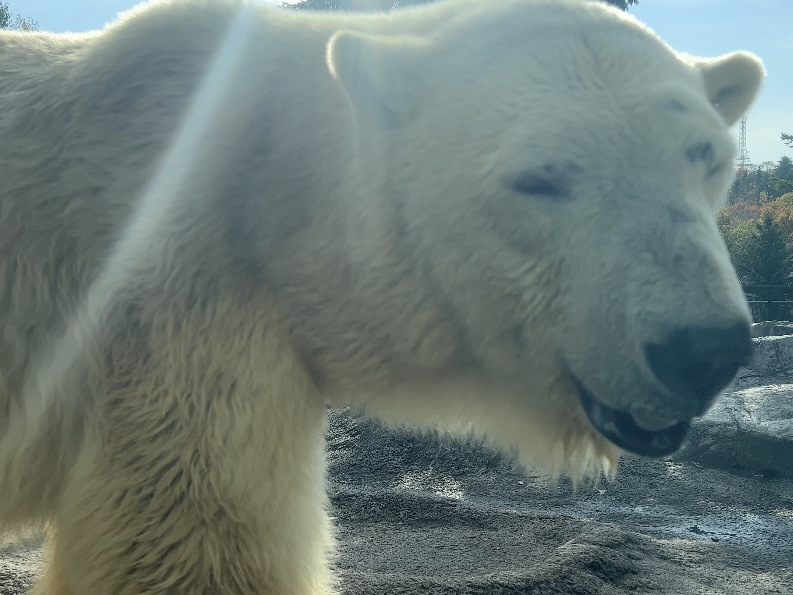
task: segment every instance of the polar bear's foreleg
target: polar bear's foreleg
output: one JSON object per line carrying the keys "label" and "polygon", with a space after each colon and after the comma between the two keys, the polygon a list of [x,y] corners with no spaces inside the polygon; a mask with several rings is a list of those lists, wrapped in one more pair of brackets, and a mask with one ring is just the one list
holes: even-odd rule
{"label": "polar bear's foreleg", "polygon": [[[66,583],[58,561],[50,550],[45,572],[43,576],[37,583],[30,595],[75,595],[74,591],[68,587]],[[51,538],[47,545],[52,546],[53,542]]]}
{"label": "polar bear's foreleg", "polygon": [[[317,595],[331,592],[327,561],[332,542],[322,486],[314,472],[321,471],[320,448],[314,455],[285,448],[280,452],[259,452],[260,469],[241,469],[240,460],[247,456],[237,451],[207,461],[189,457],[173,464],[168,475],[151,475],[149,481],[134,481],[134,470],[107,467],[100,456],[78,471],[64,498],[64,504],[53,524],[50,565],[38,592],[42,595],[79,595],[179,593],[184,594],[234,593],[241,595]],[[297,431],[307,435],[310,423]]]}
{"label": "polar bear's foreleg", "polygon": [[107,388],[53,517],[50,568],[38,590],[43,595],[151,595],[155,594],[318,595],[332,592],[327,562],[332,549],[332,536],[326,511],[324,441],[326,410],[287,347],[267,338],[264,344],[235,345],[235,337],[244,335],[225,325],[209,330],[186,326],[166,341],[112,341],[107,359],[114,363],[105,383]]}

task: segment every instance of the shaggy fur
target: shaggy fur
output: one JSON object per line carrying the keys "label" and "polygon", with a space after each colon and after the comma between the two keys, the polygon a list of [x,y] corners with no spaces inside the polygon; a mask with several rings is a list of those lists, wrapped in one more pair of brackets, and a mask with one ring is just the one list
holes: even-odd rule
{"label": "shaggy fur", "polygon": [[48,595],[239,594],[306,595],[333,591],[327,564],[333,542],[325,509],[323,440],[326,404],[359,406],[389,422],[474,430],[498,447],[517,451],[521,460],[584,477],[614,463],[617,449],[591,427],[579,404],[573,378],[582,378],[605,404],[642,406],[686,417],[699,413],[655,387],[640,347],[680,324],[716,325],[748,320],[746,305],[714,222],[730,181],[734,148],[726,129],[747,109],[759,85],[763,69],[755,57],[740,52],[709,61],[678,55],[634,20],[604,6],[572,0],[452,1],[383,15],[321,14],[283,10],[235,0],[165,1],[140,6],[103,30],[83,35],[1,32],[0,41],[0,521],[7,531],[44,523],[51,528],[51,561],[38,590]]}

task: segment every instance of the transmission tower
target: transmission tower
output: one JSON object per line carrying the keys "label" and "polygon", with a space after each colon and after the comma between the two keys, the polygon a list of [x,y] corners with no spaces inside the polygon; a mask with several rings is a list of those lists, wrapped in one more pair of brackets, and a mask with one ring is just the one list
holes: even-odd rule
{"label": "transmission tower", "polygon": [[739,152],[736,163],[737,168],[739,172],[744,172],[752,166],[748,152],[746,140],[747,117],[743,116],[741,120],[739,134]]}

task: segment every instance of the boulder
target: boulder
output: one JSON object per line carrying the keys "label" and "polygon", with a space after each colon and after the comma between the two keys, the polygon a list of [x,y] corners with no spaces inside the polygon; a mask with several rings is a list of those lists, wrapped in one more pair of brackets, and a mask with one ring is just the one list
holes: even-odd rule
{"label": "boulder", "polygon": [[779,377],[788,377],[793,375],[793,336],[772,336],[754,339],[755,347],[751,362],[747,365],[748,371],[761,378],[766,378],[768,383]]}
{"label": "boulder", "polygon": [[751,336],[754,338],[773,336],[793,335],[793,322],[785,321],[762,321],[764,322],[754,323],[751,326]]}
{"label": "boulder", "polygon": [[[793,384],[768,384],[761,386],[754,386],[723,395],[706,416],[695,421],[687,442],[675,458],[696,462],[706,466],[761,474],[767,477],[782,477],[793,478]],[[793,342],[784,348],[786,363],[778,363],[774,369],[793,366]],[[780,348],[779,344],[768,342],[775,348]]]}

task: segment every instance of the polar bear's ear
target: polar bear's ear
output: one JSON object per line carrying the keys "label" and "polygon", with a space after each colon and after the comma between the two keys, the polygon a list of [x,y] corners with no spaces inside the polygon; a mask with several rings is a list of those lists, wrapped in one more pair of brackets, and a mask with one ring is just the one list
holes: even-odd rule
{"label": "polar bear's ear", "polygon": [[328,42],[327,51],[327,64],[332,75],[337,79],[358,115],[368,120],[374,119],[385,126],[394,127],[411,120],[418,111],[420,86],[417,70],[424,52],[425,42],[415,37],[397,36],[378,36],[343,30],[334,34]]}
{"label": "polar bear's ear", "polygon": [[702,74],[709,99],[726,121],[728,125],[732,125],[746,112],[753,101],[759,89],[765,74],[762,61],[752,53],[746,52],[734,52],[712,59],[697,59],[696,64]]}

